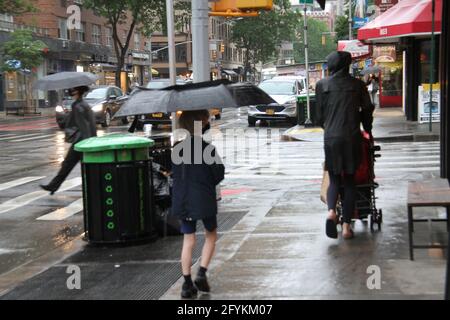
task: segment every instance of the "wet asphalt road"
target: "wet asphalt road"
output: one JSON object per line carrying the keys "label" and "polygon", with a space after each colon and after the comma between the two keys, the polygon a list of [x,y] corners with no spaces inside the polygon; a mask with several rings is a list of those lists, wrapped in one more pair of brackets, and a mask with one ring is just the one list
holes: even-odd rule
{"label": "wet asphalt road", "polygon": [[[39,188],[37,184],[48,182],[58,169],[67,149],[62,131],[58,130],[51,119],[24,126],[18,125],[0,125],[0,148],[1,152],[0,183],[0,276],[55,249],[71,242],[83,233],[83,224],[80,204],[81,192],[80,165],[76,167],[63,186],[62,191],[50,196]],[[252,206],[264,204],[270,208],[267,216],[284,223],[279,232],[291,232],[300,218],[294,217],[291,225],[288,220],[302,209],[303,219],[324,212],[324,207],[320,202],[318,193],[322,176],[323,151],[321,142],[282,142],[279,135],[288,128],[289,124],[275,124],[268,127],[260,127],[244,132],[247,128],[245,110],[226,110],[221,119],[212,122],[213,141],[223,158],[226,166],[226,179],[222,186],[223,200],[219,207],[228,210],[251,210]],[[403,231],[396,227],[396,223],[405,219],[399,216],[405,202],[405,187],[408,180],[419,180],[439,175],[439,142],[402,142],[381,145],[383,157],[376,163],[377,180],[380,184],[379,197],[379,206],[399,213],[385,220],[385,224],[393,226],[382,236],[390,241],[384,245],[393,248],[405,245]],[[127,126],[116,125],[104,130],[99,127],[99,135],[115,132],[126,132]],[[260,236],[268,232],[261,224],[259,232]],[[255,253],[250,245],[249,254]],[[165,127],[163,131],[171,130]]]}

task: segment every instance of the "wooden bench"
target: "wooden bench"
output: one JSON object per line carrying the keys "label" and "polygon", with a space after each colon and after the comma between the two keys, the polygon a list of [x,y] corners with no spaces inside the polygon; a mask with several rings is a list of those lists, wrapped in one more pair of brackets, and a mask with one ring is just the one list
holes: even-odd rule
{"label": "wooden bench", "polygon": [[[450,222],[449,218],[450,208],[450,187],[447,179],[438,179],[427,180],[418,182],[409,182],[408,187],[408,196],[407,200],[408,214],[408,228],[409,240],[410,260],[414,260],[414,256],[413,249],[436,248],[447,248],[447,245],[435,245],[431,244],[427,245],[415,245],[413,242],[414,224],[415,222],[444,221],[447,223],[447,231],[450,231]],[[447,219],[413,219],[413,207],[445,207],[446,209]]]}

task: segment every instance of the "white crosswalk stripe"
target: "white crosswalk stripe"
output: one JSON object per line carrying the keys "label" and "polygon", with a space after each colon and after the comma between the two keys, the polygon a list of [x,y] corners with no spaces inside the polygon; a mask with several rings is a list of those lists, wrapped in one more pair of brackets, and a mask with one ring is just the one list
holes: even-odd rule
{"label": "white crosswalk stripe", "polygon": [[10,134],[0,135],[0,141],[10,141],[16,139],[21,139],[33,137],[42,135],[42,131],[41,133],[25,134]]}
{"label": "white crosswalk stripe", "polygon": [[60,221],[68,218],[82,211],[83,209],[83,199],[81,198],[77,200],[68,205],[67,207],[61,208],[50,213],[42,216],[36,219],[36,220],[47,221]]}
{"label": "white crosswalk stripe", "polygon": [[1,191],[15,187],[21,185],[34,181],[36,181],[45,178],[44,176],[37,176],[35,177],[26,177],[18,179],[5,183],[0,184],[0,191]]}
{"label": "white crosswalk stripe", "polygon": [[[299,142],[287,143],[274,141],[272,150],[276,150],[274,154],[267,154],[254,149],[237,152],[233,155],[228,153],[224,160],[227,170],[226,179],[238,180],[243,179],[249,179],[262,180],[266,179],[285,180],[313,180],[322,179],[324,157],[323,144],[319,142]],[[375,163],[375,173],[377,177],[393,178],[397,175],[403,175],[411,173],[430,172],[440,172],[440,147],[439,142],[404,142],[395,144],[387,143],[381,143],[381,156]]]}
{"label": "white crosswalk stripe", "polygon": [[44,138],[55,137],[55,134],[48,134],[46,135],[42,135],[34,137],[29,138],[19,139],[12,140],[9,142],[22,142],[34,140],[40,140]]}
{"label": "white crosswalk stripe", "polygon": [[[0,214],[22,207],[42,198],[46,197],[49,193],[46,191],[36,191],[34,192],[28,193],[18,197],[12,199],[0,204]],[[67,181],[63,183],[58,191],[61,192],[66,191],[75,187],[81,185],[81,178],[77,177]]]}

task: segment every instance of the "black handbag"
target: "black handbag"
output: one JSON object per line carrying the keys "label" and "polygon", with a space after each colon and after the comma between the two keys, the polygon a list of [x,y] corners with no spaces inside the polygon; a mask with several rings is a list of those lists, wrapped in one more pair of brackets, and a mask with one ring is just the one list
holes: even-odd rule
{"label": "black handbag", "polygon": [[65,142],[70,143],[74,143],[78,141],[80,133],[79,128],[75,127],[66,127],[65,130]]}

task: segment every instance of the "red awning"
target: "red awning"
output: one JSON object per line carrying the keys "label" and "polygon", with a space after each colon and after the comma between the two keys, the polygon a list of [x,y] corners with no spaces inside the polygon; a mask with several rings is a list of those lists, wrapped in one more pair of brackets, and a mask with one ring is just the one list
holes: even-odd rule
{"label": "red awning", "polygon": [[[401,37],[427,35],[431,34],[432,28],[432,0],[403,0],[358,30],[358,39],[362,41],[387,41]],[[435,0],[435,32],[439,34],[441,30],[442,10],[442,0]]]}

